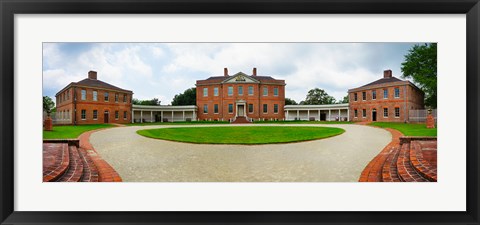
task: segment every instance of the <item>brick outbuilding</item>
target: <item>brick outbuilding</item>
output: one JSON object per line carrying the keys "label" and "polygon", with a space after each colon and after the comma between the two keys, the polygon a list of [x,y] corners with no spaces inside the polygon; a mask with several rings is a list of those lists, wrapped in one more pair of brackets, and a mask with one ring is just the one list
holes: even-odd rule
{"label": "brick outbuilding", "polygon": [[110,123],[129,123],[131,120],[132,98],[133,92],[129,90],[125,90],[97,79],[97,72],[93,71],[88,71],[88,78],[82,80],[78,82],[72,82],[56,94],[56,118],[59,123],[64,124],[87,124]]}
{"label": "brick outbuilding", "polygon": [[238,118],[245,118],[248,120],[283,120],[285,117],[284,113],[285,97],[285,81],[276,79],[269,76],[258,76],[256,68],[254,68],[251,75],[240,72],[233,75],[228,75],[228,69],[225,67],[223,76],[213,76],[203,80],[196,80],[197,94],[196,102],[198,109],[198,120],[205,120],[233,121]]}
{"label": "brick outbuilding", "polygon": [[424,92],[409,81],[402,80],[392,76],[392,70],[385,70],[383,78],[357,88],[350,89],[348,90],[349,98],[349,114],[351,121],[369,121],[392,122],[409,122],[409,110],[424,109]]}

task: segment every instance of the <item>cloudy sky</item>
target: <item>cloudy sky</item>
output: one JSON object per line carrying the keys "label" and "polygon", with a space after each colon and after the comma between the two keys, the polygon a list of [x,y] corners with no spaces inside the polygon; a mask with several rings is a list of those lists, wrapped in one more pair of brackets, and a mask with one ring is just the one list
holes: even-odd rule
{"label": "cloudy sky", "polygon": [[404,61],[404,56],[415,43],[43,43],[43,94],[53,98],[57,92],[71,82],[76,82],[86,78],[89,70],[98,71],[98,79],[124,89],[132,90],[136,99],[148,99],[157,98],[161,100],[161,104],[170,104],[174,95],[195,86],[196,80],[205,79],[211,76],[223,76],[223,68],[228,68],[230,74],[241,72],[252,74],[252,68],[256,66],[258,75],[269,76],[286,81],[286,97],[299,101],[304,100],[308,90],[317,87],[323,89],[338,100],[346,95],[348,89],[360,86],[383,77],[383,70],[391,69],[394,76],[401,78],[400,64]]}

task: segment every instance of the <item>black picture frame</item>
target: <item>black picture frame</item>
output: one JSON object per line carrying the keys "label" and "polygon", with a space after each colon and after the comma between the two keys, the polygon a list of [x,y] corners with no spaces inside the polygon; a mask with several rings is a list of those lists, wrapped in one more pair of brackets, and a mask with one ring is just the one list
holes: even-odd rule
{"label": "black picture frame", "polygon": [[[480,7],[479,0],[311,0],[232,0],[144,0],[140,1],[128,0],[71,1],[45,0],[32,1],[24,0],[0,0],[1,19],[1,54],[0,65],[1,71],[0,110],[1,126],[0,137],[1,152],[0,175],[0,224],[152,224],[308,224],[466,224],[479,224],[478,191],[479,173],[478,134],[479,122],[479,75],[480,53],[479,49],[480,17]],[[289,14],[347,13],[364,14],[369,13],[392,14],[467,14],[467,123],[467,212],[461,212],[24,212],[14,211],[14,88],[14,14],[90,14],[94,13],[119,14],[184,13],[209,13],[214,14],[227,13],[260,14],[284,13]],[[398,201],[405,200],[399,197]]]}

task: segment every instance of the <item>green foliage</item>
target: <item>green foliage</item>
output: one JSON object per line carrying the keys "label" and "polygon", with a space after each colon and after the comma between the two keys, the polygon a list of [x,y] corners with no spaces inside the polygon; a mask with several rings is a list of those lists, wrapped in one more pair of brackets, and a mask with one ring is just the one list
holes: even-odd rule
{"label": "green foliage", "polygon": [[94,124],[90,125],[75,125],[53,126],[53,130],[51,131],[43,131],[43,139],[69,139],[76,138],[83,133],[87,131],[99,129],[104,128],[112,127],[114,125],[108,124]]}
{"label": "green foliage", "polygon": [[192,105],[196,105],[196,88],[192,88],[185,90],[184,93],[178,94],[174,96],[172,103],[173,106]]}
{"label": "green foliage", "polygon": [[289,98],[285,98],[285,105],[298,105],[298,103],[294,100]]}
{"label": "green foliage", "polygon": [[311,89],[308,93],[305,101],[303,101],[304,105],[314,105],[331,104],[335,104],[336,101],[334,97],[330,96],[329,94],[322,89],[318,88],[314,88],[316,89]]}
{"label": "green foliage", "polygon": [[369,125],[371,125],[376,126],[384,128],[390,128],[395,129],[407,136],[437,136],[437,128],[432,128],[430,129],[426,128],[426,124],[423,123],[419,124],[400,123],[388,122],[374,122]]}
{"label": "green foliage", "polygon": [[405,56],[405,60],[402,64],[401,70],[403,74],[403,78],[412,78],[415,84],[421,89],[425,92],[425,105],[435,108],[437,107],[437,43],[432,43],[430,44],[418,45],[414,45]]}
{"label": "green foliage", "polygon": [[347,94],[346,97],[345,95],[343,99],[338,101],[339,104],[345,103],[349,103],[349,97]]}
{"label": "green foliage", "polygon": [[55,104],[53,100],[49,97],[47,96],[43,96],[43,111],[44,111],[49,115],[53,112],[55,108]]}
{"label": "green foliage", "polygon": [[320,139],[335,136],[343,133],[345,130],[339,128],[321,127],[308,127],[276,126],[236,126],[232,127],[218,126],[216,127],[192,127],[153,129],[136,131],[139,134],[148,137],[160,139],[191,143],[214,144],[261,144],[284,143]]}
{"label": "green foliage", "polygon": [[150,99],[152,100],[139,100],[134,98],[133,100],[132,98],[132,104],[137,105],[160,105],[161,101],[160,101],[156,98]]}

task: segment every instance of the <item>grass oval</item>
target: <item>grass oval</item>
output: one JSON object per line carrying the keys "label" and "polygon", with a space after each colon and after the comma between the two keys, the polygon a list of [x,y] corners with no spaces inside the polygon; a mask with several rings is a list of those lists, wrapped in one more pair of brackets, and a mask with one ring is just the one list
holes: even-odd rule
{"label": "grass oval", "polygon": [[290,126],[234,126],[230,127],[189,127],[167,128],[139,130],[137,133],[143,136],[158,139],[190,143],[209,144],[240,144],[249,145],[264,144],[287,143],[314,140],[326,138],[342,134],[345,130],[340,128],[322,127]]}

